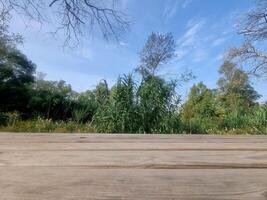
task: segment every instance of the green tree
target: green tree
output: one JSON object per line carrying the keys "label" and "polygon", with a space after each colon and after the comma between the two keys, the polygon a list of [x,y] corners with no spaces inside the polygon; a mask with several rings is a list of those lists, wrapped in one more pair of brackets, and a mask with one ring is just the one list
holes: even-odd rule
{"label": "green tree", "polygon": [[200,82],[199,84],[193,85],[191,89],[187,100],[183,107],[183,117],[188,119],[191,118],[197,117],[206,118],[210,118],[214,117],[218,115],[218,104],[216,101],[215,93],[214,91],[207,88],[205,84],[202,83],[204,82]]}
{"label": "green tree", "polygon": [[224,119],[225,115],[225,110],[220,104],[217,98],[216,94],[216,90],[212,90],[207,87],[202,81],[200,83],[193,85],[191,89],[187,100],[184,104],[181,111],[183,130],[185,132],[194,133],[198,133],[196,134],[202,133],[202,134],[206,133],[210,130],[217,130]]}
{"label": "green tree", "polygon": [[155,76],[157,71],[159,67],[168,62],[175,56],[175,52],[176,44],[174,39],[171,33],[163,34],[156,33],[152,32],[142,50],[140,54],[140,66],[135,70],[137,71],[141,74],[143,78],[145,78],[149,76]]}
{"label": "green tree", "polygon": [[1,96],[0,101],[0,111],[11,111],[16,110],[25,113],[27,110],[27,105],[30,97],[29,90],[29,86],[34,80],[35,64],[30,61],[27,57],[14,47],[10,45],[5,41],[0,39],[0,92]]}
{"label": "green tree", "polygon": [[132,75],[124,75],[123,77],[119,77],[118,81],[115,87],[115,91],[111,97],[112,98],[111,102],[115,112],[114,111],[115,116],[114,117],[117,129],[121,132],[134,132],[138,131],[138,127],[137,126],[139,119],[137,111],[136,100],[136,95],[135,84]]}
{"label": "green tree", "polygon": [[238,68],[237,68],[235,64],[228,61],[225,61],[221,67],[220,66],[219,72],[221,76],[217,83],[218,85],[218,96],[223,105],[224,105],[225,109],[231,112],[243,112],[248,111],[248,109],[255,105],[255,102],[260,96],[254,89],[251,85],[249,79],[248,75],[242,70]]}
{"label": "green tree", "polygon": [[139,127],[138,126],[139,119],[136,104],[136,99],[135,84],[132,75],[125,75],[118,78],[117,82],[112,88],[108,99],[105,104],[102,105],[96,114],[93,119],[93,123],[96,127],[98,131],[105,132],[121,132],[128,133],[137,132]]}
{"label": "green tree", "polygon": [[72,113],[72,117],[76,122],[81,123],[91,121],[98,107],[98,103],[97,103],[95,95],[93,91],[88,90],[88,91],[77,94],[74,102],[75,102]]}
{"label": "green tree", "polygon": [[72,108],[74,104],[73,99],[74,93],[71,88],[71,86],[66,84],[65,81],[45,81],[47,80],[37,80],[32,86],[32,97],[28,105],[29,110],[37,115],[40,115],[48,119],[65,120],[71,117]]}
{"label": "green tree", "polygon": [[168,82],[161,78],[156,74],[160,67],[167,63],[175,57],[175,52],[176,44],[174,39],[171,33],[163,34],[156,33],[152,32],[152,34],[148,38],[140,54],[140,64],[136,71],[140,73],[142,77],[142,81],[140,87],[139,85],[137,96],[139,113],[141,117],[140,131],[147,133],[158,132],[166,130],[165,126],[168,121],[166,117],[170,112],[174,112],[179,101],[180,100],[175,93],[175,89],[178,81],[172,80]]}
{"label": "green tree", "polygon": [[142,123],[141,124],[141,131],[147,133],[151,133],[157,131],[161,129],[162,122],[166,115],[167,115],[171,112],[173,112],[177,109],[177,105],[180,99],[175,97],[175,93],[176,83],[171,81],[172,82],[166,82],[165,80],[155,76],[151,76],[146,78],[141,84],[138,91],[139,109],[140,114]]}
{"label": "green tree", "polygon": [[110,93],[107,82],[108,81],[104,80],[102,81],[98,84],[93,92],[95,96],[95,99],[97,103],[99,106],[100,107],[106,104],[109,98],[109,93]]}

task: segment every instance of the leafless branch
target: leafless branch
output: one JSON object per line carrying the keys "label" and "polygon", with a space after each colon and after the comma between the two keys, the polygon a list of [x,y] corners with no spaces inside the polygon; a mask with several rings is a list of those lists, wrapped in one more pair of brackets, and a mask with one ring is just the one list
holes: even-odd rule
{"label": "leafless branch", "polygon": [[258,76],[263,76],[267,75],[267,54],[266,49],[263,48],[267,38],[267,0],[258,0],[257,7],[246,15],[238,26],[238,34],[244,36],[245,41],[243,45],[240,47],[231,48],[227,53],[226,58],[237,62],[243,64],[249,65],[250,69],[248,73]]}
{"label": "leafless branch", "polygon": [[243,36],[247,38],[246,39],[251,41],[264,40],[267,38],[267,0],[258,0],[257,8],[253,10],[248,13],[247,14],[242,21],[238,26],[238,33]]}
{"label": "leafless branch", "polygon": [[267,73],[267,54],[264,52],[258,50],[254,47],[252,43],[248,42],[245,42],[241,47],[237,48],[232,48],[228,51],[227,56],[228,59],[234,60],[238,62],[238,63],[245,64],[249,65],[251,69],[248,73],[254,75],[259,76],[266,75]]}
{"label": "leafless branch", "polygon": [[104,38],[108,40],[114,40],[119,41],[123,33],[127,31],[129,27],[129,22],[126,15],[118,10],[115,6],[115,0],[48,0],[0,0],[1,10],[5,7],[9,8],[10,13],[14,11],[19,14],[22,14],[28,17],[32,20],[38,21],[40,23],[49,22],[48,15],[47,13],[50,12],[53,17],[50,21],[58,21],[58,26],[54,33],[58,33],[59,31],[63,31],[65,36],[66,36],[65,41],[67,43],[74,38],[77,41],[79,41],[79,37],[86,33],[90,29],[95,29],[103,34]]}

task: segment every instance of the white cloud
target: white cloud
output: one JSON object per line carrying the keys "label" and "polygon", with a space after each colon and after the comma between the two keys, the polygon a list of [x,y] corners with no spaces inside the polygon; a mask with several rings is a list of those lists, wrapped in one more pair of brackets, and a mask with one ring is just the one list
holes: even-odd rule
{"label": "white cloud", "polygon": [[189,50],[187,49],[179,49],[175,51],[175,52],[177,59],[183,59],[187,54]]}
{"label": "white cloud", "polygon": [[179,6],[180,2],[176,0],[176,1],[171,0],[167,0],[165,4],[164,12],[163,13],[165,17],[167,20],[172,18],[172,16],[173,18],[179,8]]}
{"label": "white cloud", "polygon": [[180,8],[184,9],[193,1],[191,0],[166,0],[165,2],[164,11],[163,13],[165,17],[167,20],[170,19],[175,16],[175,15],[179,9]]}
{"label": "white cloud", "polygon": [[192,56],[192,60],[196,62],[201,61],[207,57],[207,53],[206,52],[203,48],[203,44],[208,38],[207,36],[203,37],[200,36],[204,33],[201,32],[204,30],[202,30],[206,23],[206,19],[201,18],[203,19],[195,20],[189,20],[189,21],[186,26],[187,30],[186,31],[177,41],[178,47],[179,47],[176,52],[178,58],[181,59],[185,58],[190,52],[190,56]]}
{"label": "white cloud", "polygon": [[201,19],[197,21],[192,21],[191,19],[187,25],[188,28],[184,35],[179,39],[178,40],[178,44],[180,44],[182,46],[190,46],[194,45],[199,36],[199,34],[201,30],[204,26],[206,24],[206,20],[205,19]]}
{"label": "white cloud", "polygon": [[186,8],[192,1],[193,0],[184,0],[183,5],[182,3],[182,8]]}
{"label": "white cloud", "polygon": [[[217,25],[210,24],[206,18],[202,18],[198,19],[193,19],[189,20],[186,26],[186,30],[182,36],[177,40],[178,47],[177,52],[179,59],[187,59],[187,62],[193,61],[194,62],[212,61],[217,62],[223,60],[223,54],[216,56],[216,54],[220,48],[225,46],[224,44],[231,38],[229,31],[221,31],[221,27]],[[206,28],[209,27],[209,29]],[[223,51],[225,50],[220,50]]]}
{"label": "white cloud", "polygon": [[214,60],[221,61],[224,59],[224,54],[222,53],[218,55],[214,58],[216,59]]}
{"label": "white cloud", "polygon": [[217,56],[211,57],[212,54],[213,56],[213,51],[220,45],[224,43],[229,37],[227,34],[221,33],[216,29],[210,28],[208,32],[206,28],[208,23],[206,18],[202,18],[200,19],[195,19],[189,20],[186,26],[186,30],[184,34],[177,40],[178,47],[177,52],[177,56],[180,60],[181,59],[185,58],[186,59],[190,58],[190,61],[197,62],[201,62],[209,59],[210,60],[219,61],[223,58]]}
{"label": "white cloud", "polygon": [[220,37],[222,38],[218,38],[213,41],[211,45],[215,47],[216,46],[218,46],[227,40],[227,38],[225,37]]}
{"label": "white cloud", "polygon": [[119,44],[121,46],[127,46],[128,44],[126,42],[120,41]]}
{"label": "white cloud", "polygon": [[77,49],[76,52],[73,53],[75,53],[79,56],[80,56],[84,59],[88,60],[92,60],[93,58],[93,54],[91,49],[87,48],[79,48],[81,49]]}
{"label": "white cloud", "polygon": [[206,50],[202,49],[199,49],[195,51],[194,54],[194,58],[193,58],[195,62],[199,62],[205,60],[208,56],[208,54]]}

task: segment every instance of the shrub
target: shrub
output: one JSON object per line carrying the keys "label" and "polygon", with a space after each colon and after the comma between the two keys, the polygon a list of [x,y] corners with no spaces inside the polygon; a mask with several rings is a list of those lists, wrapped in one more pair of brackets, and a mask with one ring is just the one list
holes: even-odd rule
{"label": "shrub", "polygon": [[69,133],[76,132],[80,133],[89,132],[91,133],[96,131],[95,130],[90,124],[80,124],[76,122],[72,121],[65,122],[63,121],[55,121],[57,122],[47,119],[43,119],[39,117],[39,118],[32,120],[17,120],[13,123],[9,123],[5,126],[0,126],[0,130],[2,131],[17,132],[56,132]]}

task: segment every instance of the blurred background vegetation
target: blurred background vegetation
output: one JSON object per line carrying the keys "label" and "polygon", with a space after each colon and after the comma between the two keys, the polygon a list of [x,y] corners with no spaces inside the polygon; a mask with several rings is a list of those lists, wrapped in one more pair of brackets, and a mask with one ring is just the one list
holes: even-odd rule
{"label": "blurred background vegetation", "polygon": [[1,98],[0,103],[0,115],[1,131],[50,132],[94,132],[123,133],[169,133],[212,134],[267,134],[267,104],[260,104],[256,102],[260,96],[253,88],[250,83],[248,74],[241,70],[233,63],[226,60],[219,69],[220,77],[217,88],[211,90],[201,82],[193,86],[185,102],[181,101],[177,87],[193,77],[191,73],[182,74],[182,78],[172,79],[165,79],[157,75],[157,70],[175,56],[175,43],[171,34],[164,35],[153,32],[149,37],[140,55],[140,65],[135,69],[136,80],[133,74],[124,75],[119,77],[115,85],[110,88],[104,79],[97,85],[95,89],[80,93],[73,91],[71,86],[62,81],[46,81],[41,73],[35,73],[36,66],[24,55],[13,46],[3,41],[1,48],[0,89]]}
{"label": "blurred background vegetation", "polygon": [[[210,89],[203,82],[193,85],[186,101],[182,101],[179,92],[178,86],[182,87],[183,83],[195,77],[190,72],[175,78],[162,77],[157,74],[158,70],[175,57],[176,43],[171,33],[164,34],[156,33],[151,33],[140,54],[140,62],[134,71],[128,74],[119,76],[116,83],[110,88],[105,80],[100,81],[94,89],[79,93],[72,90],[71,86],[64,81],[45,81],[43,73],[37,73],[35,64],[16,48],[21,41],[21,36],[8,32],[8,12],[2,11],[0,25],[0,131],[25,132],[95,132],[118,133],[173,133],[196,134],[267,134],[267,103],[258,103],[260,95],[255,91],[250,82],[251,72],[243,71],[237,64],[237,58],[242,58],[242,61],[251,61],[252,71],[264,74],[267,68],[264,52],[259,52],[251,45],[259,39],[259,31],[267,31],[267,26],[261,27],[254,35],[249,31],[249,40],[242,47],[230,49],[223,64],[219,68],[220,77],[217,83],[217,88]],[[248,22],[243,23],[249,27],[253,23],[257,24],[256,18],[247,18]]]}

